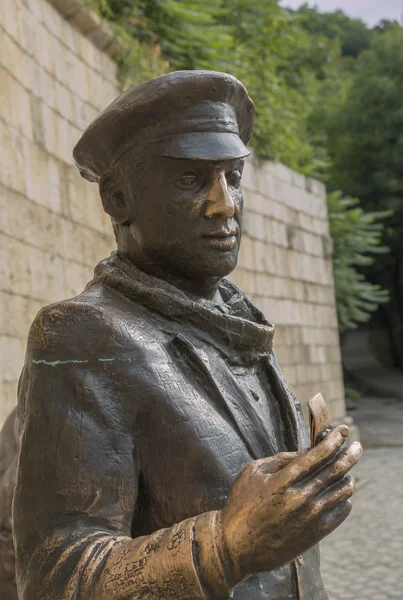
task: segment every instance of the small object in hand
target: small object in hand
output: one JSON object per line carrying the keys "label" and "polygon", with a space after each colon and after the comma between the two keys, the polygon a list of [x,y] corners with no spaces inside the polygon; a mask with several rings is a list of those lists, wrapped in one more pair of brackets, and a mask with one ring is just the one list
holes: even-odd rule
{"label": "small object in hand", "polygon": [[311,447],[313,447],[320,443],[333,429],[328,409],[322,394],[318,394],[308,402],[308,405],[310,417],[310,427]]}

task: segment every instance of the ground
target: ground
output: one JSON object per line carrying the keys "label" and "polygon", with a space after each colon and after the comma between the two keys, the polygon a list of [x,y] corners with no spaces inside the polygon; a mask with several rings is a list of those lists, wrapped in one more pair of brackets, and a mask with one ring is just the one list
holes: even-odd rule
{"label": "ground", "polygon": [[360,429],[364,451],[363,458],[354,470],[357,481],[357,490],[353,505],[353,511],[345,523],[322,543],[322,574],[330,600],[403,600],[403,401],[381,398],[363,398],[360,402],[358,410],[351,413]]}

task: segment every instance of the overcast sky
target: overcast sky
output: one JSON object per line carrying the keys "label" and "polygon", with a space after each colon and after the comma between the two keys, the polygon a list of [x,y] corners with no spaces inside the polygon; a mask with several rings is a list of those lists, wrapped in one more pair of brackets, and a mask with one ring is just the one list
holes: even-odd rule
{"label": "overcast sky", "polygon": [[[382,19],[395,19],[402,23],[401,19],[403,12],[403,0],[313,0],[306,3],[311,6],[318,5],[320,12],[328,12],[340,9],[347,14],[352,17],[360,18],[365,21],[371,26],[376,24]],[[297,8],[306,2],[299,0],[283,0],[282,5]]]}

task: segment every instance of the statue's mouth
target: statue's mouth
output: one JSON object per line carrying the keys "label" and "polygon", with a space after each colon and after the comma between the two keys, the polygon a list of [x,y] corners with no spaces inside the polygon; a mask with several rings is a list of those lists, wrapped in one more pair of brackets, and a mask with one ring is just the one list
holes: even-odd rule
{"label": "statue's mouth", "polygon": [[237,232],[235,229],[221,228],[215,231],[204,235],[203,237],[207,242],[209,246],[222,251],[227,251],[231,250],[235,248],[237,244]]}
{"label": "statue's mouth", "polygon": [[211,233],[204,234],[204,237],[213,238],[224,239],[234,237],[238,236],[237,235],[237,229],[221,228]]}

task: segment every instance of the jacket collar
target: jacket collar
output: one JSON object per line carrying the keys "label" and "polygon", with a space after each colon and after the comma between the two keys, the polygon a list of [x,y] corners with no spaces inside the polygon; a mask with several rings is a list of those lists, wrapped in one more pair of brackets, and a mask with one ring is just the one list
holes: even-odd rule
{"label": "jacket collar", "polygon": [[274,330],[274,326],[267,322],[263,315],[241,291],[229,280],[223,279],[218,287],[225,303],[221,306],[209,301],[197,302],[193,300],[182,291],[169,283],[140,271],[132,262],[116,250],[110,257],[100,262],[95,269],[95,277],[93,283],[99,282],[118,291],[151,309],[173,320],[189,323],[200,338],[210,342],[233,364],[251,364],[259,361],[272,352]]}

